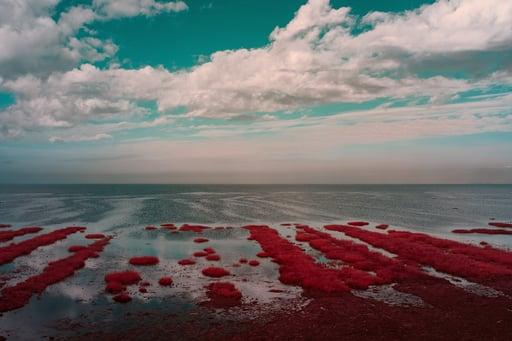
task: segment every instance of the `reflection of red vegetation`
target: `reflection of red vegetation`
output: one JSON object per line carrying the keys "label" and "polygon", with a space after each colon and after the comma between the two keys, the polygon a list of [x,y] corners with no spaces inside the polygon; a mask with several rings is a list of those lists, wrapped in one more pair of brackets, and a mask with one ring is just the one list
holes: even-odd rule
{"label": "reflection of red vegetation", "polygon": [[68,246],[68,251],[71,252],[75,252],[83,250],[87,248],[87,246],[79,245],[73,245],[69,247]]}
{"label": "reflection of red vegetation", "polygon": [[215,283],[212,283],[207,286],[207,295],[210,300],[208,303],[210,305],[217,308],[226,308],[238,305],[241,303],[242,294],[232,283],[226,282],[219,282]]}
{"label": "reflection of red vegetation", "polygon": [[216,278],[225,276],[230,275],[230,272],[222,268],[216,267],[209,267],[202,270],[203,275],[210,277],[214,277]]}
{"label": "reflection of red vegetation", "polygon": [[105,289],[108,293],[115,294],[122,292],[125,290],[126,290],[126,286],[118,282],[108,282]]}
{"label": "reflection of red vegetation", "polygon": [[390,226],[387,224],[378,224],[380,225],[376,225],[375,228],[384,230],[388,228]]}
{"label": "reflection of red vegetation", "polygon": [[157,257],[151,256],[141,256],[137,257],[134,257],[130,258],[129,263],[133,265],[139,266],[146,265],[155,265],[159,263],[159,259]]}
{"label": "reflection of red vegetation", "polygon": [[93,234],[89,234],[85,235],[85,238],[88,239],[100,239],[105,238],[105,235],[100,233],[95,233]]}
{"label": "reflection of red vegetation", "polygon": [[251,260],[247,263],[251,266],[258,266],[260,264],[259,261],[255,260]]}
{"label": "reflection of red vegetation", "polygon": [[173,281],[171,277],[164,277],[160,278],[158,283],[162,286],[171,286],[173,282]]}
{"label": "reflection of red vegetation", "polygon": [[253,225],[244,227],[250,231],[252,239],[257,241],[261,245],[262,249],[270,255],[276,263],[280,264],[279,273],[279,280],[285,284],[294,285],[299,285],[309,292],[326,292],[335,293],[345,292],[349,290],[348,286],[343,281],[337,270],[325,268],[323,265],[317,264],[313,258],[305,253],[298,247],[280,236],[277,231],[268,227],[254,226]]}
{"label": "reflection of red vegetation", "polygon": [[502,228],[512,228],[512,223],[496,222],[489,222],[489,225],[492,226]]}
{"label": "reflection of red vegetation", "polygon": [[258,252],[256,256],[262,258],[266,258],[271,256],[268,253],[264,252]]}
{"label": "reflection of red vegetation", "polygon": [[218,261],[220,260],[220,256],[216,254],[209,254],[207,257],[206,255],[206,259],[210,261]]}
{"label": "reflection of red vegetation", "polygon": [[40,247],[52,244],[59,240],[65,239],[70,234],[85,230],[85,227],[66,227],[68,228],[59,229],[46,234],[40,235],[36,237],[23,241],[19,243],[13,243],[7,246],[0,249],[0,265],[11,262],[18,257],[24,255],[28,255],[34,250]]}
{"label": "reflection of red vegetation", "polygon": [[208,253],[203,251],[197,251],[199,252],[194,252],[193,255],[195,257],[204,257],[208,255]]}
{"label": "reflection of red vegetation", "polygon": [[30,298],[35,294],[40,294],[49,286],[59,282],[73,275],[75,271],[85,266],[85,262],[88,258],[97,256],[109,242],[109,238],[105,238],[94,242],[85,249],[77,252],[69,256],[56,261],[52,261],[43,269],[42,273],[31,277],[13,286],[5,288],[1,291],[0,304],[0,312],[4,312],[20,308],[29,302]]}
{"label": "reflection of red vegetation", "polygon": [[197,233],[201,233],[204,230],[209,228],[208,226],[198,225],[194,225],[184,224],[178,229],[181,231],[188,231]]}
{"label": "reflection of red vegetation", "polygon": [[474,229],[456,229],[452,230],[452,233],[463,234],[473,234],[475,233],[480,234],[501,235],[512,235],[512,231],[508,230],[498,229],[487,229],[478,228]]}
{"label": "reflection of red vegetation", "polygon": [[147,226],[146,225],[145,230],[157,230],[157,227],[153,226]]}
{"label": "reflection of red vegetation", "polygon": [[125,285],[130,285],[138,283],[141,279],[141,278],[138,272],[130,270],[126,270],[128,271],[113,272],[109,273],[105,276],[105,282],[109,283],[112,282],[116,282]]}
{"label": "reflection of red vegetation", "polygon": [[204,238],[195,238],[193,241],[196,243],[204,243],[209,241],[208,239]]}
{"label": "reflection of red vegetation", "polygon": [[27,234],[36,233],[42,230],[42,228],[38,227],[25,227],[20,229],[11,231],[0,231],[0,242],[8,241],[11,240],[16,237],[25,235]]}
{"label": "reflection of red vegetation", "polygon": [[351,221],[353,222],[349,222],[346,224],[353,226],[366,226],[370,224],[368,222],[360,221]]}
{"label": "reflection of red vegetation", "polygon": [[179,263],[177,264],[182,265],[192,265],[197,263],[193,260],[189,259],[183,259],[177,262]]}
{"label": "reflection of red vegetation", "polygon": [[121,293],[113,297],[113,301],[114,300],[119,303],[127,303],[131,301],[132,300],[131,296],[126,293]]}

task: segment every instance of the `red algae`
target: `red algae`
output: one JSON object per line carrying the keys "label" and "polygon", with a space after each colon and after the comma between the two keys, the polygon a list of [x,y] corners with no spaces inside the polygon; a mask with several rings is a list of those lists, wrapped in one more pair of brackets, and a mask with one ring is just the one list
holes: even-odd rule
{"label": "red algae", "polygon": [[185,266],[186,265],[193,265],[197,263],[193,260],[189,259],[183,259],[177,262],[179,263],[177,264]]}
{"label": "red algae", "polygon": [[68,251],[71,252],[77,252],[83,250],[87,248],[87,246],[79,245],[73,245],[69,247],[68,246]]}
{"label": "red algae", "polygon": [[173,281],[171,277],[163,277],[159,279],[158,283],[162,286],[171,286],[173,283]]}
{"label": "red algae", "polygon": [[451,231],[452,233],[463,234],[481,234],[500,235],[512,235],[512,231],[508,230],[500,229],[487,229],[478,228],[474,229],[455,229]]}
{"label": "red algae", "polygon": [[217,253],[216,252],[212,247],[208,247],[203,249],[206,253],[211,254]]}
{"label": "red algae", "polygon": [[242,259],[239,259],[239,263],[240,263],[244,264],[248,262],[248,260],[244,258],[240,258]]}
{"label": "red algae", "polygon": [[207,287],[207,295],[210,300],[207,305],[217,308],[227,308],[241,304],[241,300],[242,296],[241,292],[235,287],[235,285],[229,282],[217,282],[215,283],[210,283]]}
{"label": "red algae", "polygon": [[268,253],[264,252],[260,252],[255,256],[262,258],[267,258],[271,256]]}
{"label": "red algae", "polygon": [[109,283],[112,282],[116,282],[125,285],[132,285],[137,283],[142,280],[138,272],[130,270],[125,270],[127,271],[113,272],[109,273],[105,275],[105,282]]}
{"label": "red algae", "polygon": [[105,238],[105,235],[100,233],[92,233],[94,234],[89,234],[85,235],[85,238],[88,239],[100,239]]}
{"label": "red algae", "polygon": [[209,267],[202,270],[202,274],[209,277],[213,277],[216,278],[230,275],[230,272],[222,268],[216,267]]}
{"label": "red algae", "polygon": [[204,230],[209,228],[208,226],[198,225],[194,225],[184,224],[178,229],[181,231],[188,231],[198,233],[200,233]]}
{"label": "red algae", "polygon": [[210,261],[218,261],[220,260],[220,256],[216,254],[209,254],[207,257],[206,255],[206,259]]}
{"label": "red algae", "polygon": [[206,252],[202,251],[197,251],[199,252],[194,252],[193,255],[195,257],[207,257],[205,256],[210,255]]}
{"label": "red algae", "polygon": [[157,227],[153,226],[146,226],[145,229],[146,230],[150,231],[153,230],[157,230]]}
{"label": "red algae", "polygon": [[121,293],[113,297],[113,300],[119,303],[127,303],[131,301],[132,300],[131,296],[126,293]]}
{"label": "red algae", "polygon": [[195,238],[193,241],[196,243],[204,243],[209,241],[208,239],[204,238]]}
{"label": "red algae", "polygon": [[384,230],[388,228],[390,226],[387,224],[378,224],[380,225],[376,225],[375,228]]}
{"label": "red algae", "polygon": [[348,222],[347,224],[353,226],[360,226],[360,227],[369,225],[369,223],[364,221],[350,221],[352,222]]}
{"label": "red algae", "polygon": [[8,263],[21,256],[30,254],[31,252],[40,247],[52,244],[59,240],[65,239],[69,235],[80,231],[84,231],[85,227],[66,227],[66,228],[55,230],[46,234],[40,235],[30,239],[17,243],[12,243],[7,246],[0,248],[0,265]]}
{"label": "red algae", "polygon": [[130,258],[129,262],[131,265],[142,266],[155,265],[159,263],[159,259],[157,257],[153,256],[137,256],[139,257],[134,257]]}
{"label": "red algae", "polygon": [[40,294],[49,286],[59,282],[73,275],[78,270],[84,267],[87,259],[96,255],[103,250],[105,246],[109,243],[110,238],[104,238],[104,239],[96,241],[91,244],[85,249],[77,252],[67,257],[55,261],[49,262],[40,274],[30,277],[23,281],[13,286],[2,289],[0,299],[0,312],[4,312],[20,308],[27,304],[32,296],[36,294]]}
{"label": "red algae", "polygon": [[11,240],[16,237],[21,236],[28,234],[36,233],[42,230],[42,228],[38,227],[25,227],[17,230],[7,231],[0,231],[0,242],[8,241]]}
{"label": "red algae", "polygon": [[126,290],[126,286],[118,282],[108,282],[105,288],[105,291],[112,294],[117,294],[122,292]]}
{"label": "red algae", "polygon": [[251,260],[247,263],[251,266],[258,266],[260,264],[259,261],[255,260]]}
{"label": "red algae", "polygon": [[263,250],[268,253],[279,266],[279,279],[282,283],[290,285],[299,285],[309,293],[341,293],[346,292],[350,289],[343,280],[337,270],[327,268],[321,264],[317,264],[313,257],[303,252],[303,250],[280,236],[277,231],[267,226],[255,226],[253,225],[244,227],[249,230],[251,235],[251,239],[256,240],[261,246]]}
{"label": "red algae", "polygon": [[501,228],[512,228],[512,223],[498,222],[489,222],[488,225]]}

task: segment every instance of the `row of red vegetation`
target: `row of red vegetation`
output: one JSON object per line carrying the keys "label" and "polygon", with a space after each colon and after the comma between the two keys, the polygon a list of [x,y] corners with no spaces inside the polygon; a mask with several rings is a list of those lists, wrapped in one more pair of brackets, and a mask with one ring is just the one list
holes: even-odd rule
{"label": "row of red vegetation", "polygon": [[339,272],[334,269],[329,269],[315,262],[314,258],[304,253],[302,249],[281,237],[277,231],[267,226],[262,226],[253,225],[244,227],[250,231],[250,240],[255,240],[261,245],[262,249],[272,257],[274,262],[280,265],[279,270],[279,279],[282,283],[290,285],[299,285],[309,293],[339,293],[346,292],[350,289],[343,280]]}
{"label": "row of red vegetation", "polygon": [[31,252],[40,247],[52,244],[59,240],[65,239],[69,235],[80,231],[84,231],[86,227],[66,227],[66,228],[55,230],[46,234],[40,235],[30,239],[17,243],[13,243],[5,247],[0,248],[0,265],[8,263],[21,256],[30,254]]}
{"label": "row of red vegetation", "polygon": [[75,271],[84,267],[86,259],[91,258],[98,257],[100,253],[109,242],[110,238],[104,238],[104,239],[96,241],[89,245],[84,249],[80,250],[69,256],[59,260],[50,262],[43,270],[40,274],[31,277],[13,286],[5,288],[1,290],[0,305],[0,312],[4,312],[20,308],[27,304],[32,296],[36,294],[40,294],[49,286],[59,282],[73,275]]}
{"label": "row of red vegetation", "polygon": [[452,233],[461,234],[480,234],[499,235],[512,235],[512,231],[508,230],[498,229],[490,229],[477,228],[473,229],[456,229],[452,230]]}
{"label": "row of red vegetation", "polygon": [[188,231],[198,233],[204,232],[202,231],[209,228],[208,226],[200,225],[195,225],[183,224],[179,229],[179,231]]}
{"label": "row of red vegetation", "polygon": [[36,233],[42,230],[42,228],[40,227],[26,227],[16,230],[4,231],[0,231],[0,242],[3,242],[11,240],[16,237],[25,235],[27,234]]}
{"label": "row of red vegetation", "polygon": [[[512,292],[511,284],[512,282],[512,270],[501,264],[493,262],[485,262],[482,260],[474,258],[464,253],[472,253],[474,246],[459,243],[458,248],[458,252],[446,252],[451,251],[425,242],[418,242],[415,238],[427,238],[427,235],[420,236],[407,232],[400,232],[396,231],[389,234],[385,234],[373,232],[346,225],[326,225],[326,229],[342,232],[351,237],[359,239],[376,247],[378,247],[398,255],[402,258],[414,261],[424,265],[431,266],[437,270],[453,275],[461,277],[505,291],[509,293]],[[479,248],[486,254],[487,248]],[[449,241],[450,244],[457,242]]]}
{"label": "row of red vegetation", "polygon": [[501,228],[512,228],[512,223],[496,222],[489,222],[488,225]]}

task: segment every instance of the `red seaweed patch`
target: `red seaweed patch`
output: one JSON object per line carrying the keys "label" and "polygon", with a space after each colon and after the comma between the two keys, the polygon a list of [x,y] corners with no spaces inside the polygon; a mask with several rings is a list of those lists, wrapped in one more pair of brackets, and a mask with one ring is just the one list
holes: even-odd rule
{"label": "red seaweed patch", "polygon": [[127,303],[131,301],[132,299],[130,295],[126,293],[121,293],[113,297],[113,300],[119,303]]}
{"label": "red seaweed patch", "polygon": [[235,285],[229,282],[217,282],[215,283],[210,283],[207,287],[207,295],[210,300],[207,305],[217,308],[227,308],[241,304],[241,300],[242,296],[241,292],[235,287]]}
{"label": "red seaweed patch", "polygon": [[208,247],[203,249],[206,253],[211,254],[217,253],[216,252],[212,247]]}
{"label": "red seaweed patch", "polygon": [[350,221],[352,222],[348,222],[347,224],[353,226],[360,226],[360,227],[369,225],[369,223],[364,221]]}
{"label": "red seaweed patch", "polygon": [[266,258],[271,256],[268,253],[264,252],[258,252],[256,256],[262,258]]}
{"label": "red seaweed patch", "polygon": [[452,230],[452,233],[463,234],[480,234],[499,235],[512,235],[512,231],[508,230],[500,229],[487,229],[478,228],[474,229],[456,229]]}
{"label": "red seaweed patch", "polygon": [[36,294],[40,294],[49,286],[59,282],[73,275],[79,269],[83,268],[87,259],[95,256],[104,249],[109,242],[110,238],[106,238],[94,242],[85,249],[77,252],[67,257],[49,263],[40,274],[30,277],[22,282],[20,282],[13,286],[2,289],[0,299],[0,312],[4,312],[20,308],[27,304],[32,296]]}
{"label": "red seaweed patch", "polygon": [[193,255],[195,257],[205,257],[209,254],[207,252],[201,251],[197,251],[199,252],[194,252]]}
{"label": "red seaweed patch", "polygon": [[0,265],[8,263],[21,256],[30,254],[31,252],[40,247],[52,244],[59,240],[65,239],[69,235],[80,231],[84,231],[86,229],[83,227],[65,227],[67,228],[60,229],[23,241],[19,243],[13,243],[5,247],[0,248]]}
{"label": "red seaweed patch", "polygon": [[42,230],[42,228],[40,227],[25,227],[20,229],[11,231],[0,231],[0,242],[8,241],[11,240],[16,237],[21,236],[28,234],[36,233]]}
{"label": "red seaweed patch", "polygon": [[71,252],[77,252],[83,250],[87,248],[87,246],[79,245],[73,245],[69,247],[68,246],[68,251]]}
{"label": "red seaweed patch", "polygon": [[130,270],[125,270],[127,271],[112,272],[105,275],[105,282],[109,283],[110,282],[116,282],[125,285],[130,285],[137,284],[141,279],[140,275],[138,272]]}
{"label": "red seaweed patch", "polygon": [[118,282],[108,282],[105,288],[105,291],[112,294],[117,294],[122,292],[126,290],[126,286]]}
{"label": "red seaweed patch", "polygon": [[193,241],[196,243],[204,243],[209,241],[208,239],[204,238],[195,238]]}
{"label": "red seaweed patch", "polygon": [[220,260],[220,256],[216,254],[210,254],[206,256],[206,259],[210,261],[218,261]]}
{"label": "red seaweed patch", "polygon": [[251,260],[247,263],[251,266],[258,266],[260,264],[259,261],[255,260]]}
{"label": "red seaweed patch", "polygon": [[216,267],[209,267],[202,270],[202,274],[209,277],[213,277],[216,278],[230,275],[230,272],[222,268]]}
{"label": "red seaweed patch", "polygon": [[378,224],[380,225],[376,225],[375,228],[383,230],[387,229],[389,226],[388,224]]}
{"label": "red seaweed patch", "polygon": [[159,263],[159,259],[157,257],[153,256],[137,256],[139,257],[134,257],[130,258],[129,262],[131,265],[142,266],[155,265]]}
{"label": "red seaweed patch", "polygon": [[208,226],[200,225],[194,225],[184,224],[178,229],[181,231],[188,231],[197,233],[201,233],[204,230],[209,228]]}
{"label": "red seaweed patch", "polygon": [[248,262],[248,260],[244,258],[240,258],[239,260],[239,264],[240,263],[244,264]]}
{"label": "red seaweed patch", "polygon": [[195,261],[191,259],[183,259],[178,261],[178,264],[184,266],[188,265],[192,265],[196,264],[196,261]]}
{"label": "red seaweed patch", "polygon": [[171,286],[173,283],[173,281],[171,277],[167,277],[167,276],[165,277],[161,277],[158,282],[160,286]]}
{"label": "red seaweed patch", "polygon": [[498,222],[489,222],[488,225],[501,228],[512,228],[512,223]]}
{"label": "red seaweed patch", "polygon": [[153,230],[157,230],[157,227],[153,226],[146,226],[145,229],[146,230],[150,231]]}

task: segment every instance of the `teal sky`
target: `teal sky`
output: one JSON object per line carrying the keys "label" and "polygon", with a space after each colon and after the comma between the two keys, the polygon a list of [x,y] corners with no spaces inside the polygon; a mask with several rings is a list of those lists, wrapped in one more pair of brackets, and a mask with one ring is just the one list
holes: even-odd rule
{"label": "teal sky", "polygon": [[0,140],[0,183],[108,183],[112,182],[171,183],[512,183],[512,3],[500,0],[380,1],[337,0],[283,1],[223,1],[105,0],[80,1],[64,0],[6,0],[0,14]]}

